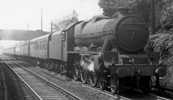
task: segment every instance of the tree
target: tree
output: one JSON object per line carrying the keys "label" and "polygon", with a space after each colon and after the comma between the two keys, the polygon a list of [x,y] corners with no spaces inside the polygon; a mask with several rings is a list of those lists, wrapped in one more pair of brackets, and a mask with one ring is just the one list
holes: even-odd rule
{"label": "tree", "polygon": [[99,1],[99,5],[103,10],[103,14],[107,16],[110,16],[111,17],[114,13],[118,11],[119,8],[128,8],[128,9],[132,7],[132,6],[136,6],[135,5],[136,0],[101,0]]}
{"label": "tree", "polygon": [[[125,8],[129,10],[132,13],[138,14],[140,16],[145,20],[149,27],[151,26],[151,23],[150,23],[152,19],[151,16],[152,16],[151,9],[151,1],[153,0],[101,0],[99,1],[99,5],[103,10],[103,14],[106,16],[112,17],[114,13],[115,13],[121,8]],[[173,9],[172,4],[173,6],[173,0],[155,0],[155,5],[156,11],[155,9],[156,16],[155,14],[156,20],[155,18],[156,22],[155,24],[156,28],[159,27],[163,27],[169,25],[170,25],[170,21],[172,24],[173,20]]]}
{"label": "tree", "polygon": [[57,31],[62,30],[68,26],[69,25],[78,21],[78,15],[76,11],[74,9],[73,13],[68,16],[64,17],[62,17],[64,18],[60,20],[56,20],[52,22],[53,26],[52,24],[53,31]]}

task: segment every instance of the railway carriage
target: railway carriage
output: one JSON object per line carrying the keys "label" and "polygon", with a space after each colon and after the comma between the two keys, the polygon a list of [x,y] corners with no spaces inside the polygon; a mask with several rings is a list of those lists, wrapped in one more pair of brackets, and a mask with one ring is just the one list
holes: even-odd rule
{"label": "railway carriage", "polygon": [[3,53],[13,55],[15,54],[15,47],[9,47],[11,48],[7,48],[3,50]]}
{"label": "railway carriage", "polygon": [[57,32],[50,34],[48,38],[49,38],[49,53],[48,51],[49,55],[49,59],[57,59],[55,60],[59,59],[58,60],[66,61],[65,50],[65,43],[63,38],[64,38],[62,31],[58,31],[60,32]]}
{"label": "railway carriage", "polygon": [[48,41],[48,37],[47,39],[48,35],[45,35],[34,39],[30,41],[30,56],[32,57],[44,59],[47,59],[48,54],[47,56]]}
{"label": "railway carriage", "polygon": [[51,70],[59,73],[63,73],[65,72],[65,68],[66,56],[65,51],[66,53],[65,44],[65,43],[63,39],[63,33],[62,31],[58,31],[58,32],[51,33],[47,38],[48,38],[48,45],[47,50],[48,48],[47,56],[48,54],[47,59],[45,64],[47,67],[47,68]]}
{"label": "railway carriage", "polygon": [[20,56],[22,52],[21,52],[20,48],[21,44],[19,43],[18,42],[15,48],[15,55],[19,55]]}
{"label": "railway carriage", "polygon": [[29,41],[24,41],[26,42],[21,43],[19,47],[20,51],[22,56],[29,56]]}

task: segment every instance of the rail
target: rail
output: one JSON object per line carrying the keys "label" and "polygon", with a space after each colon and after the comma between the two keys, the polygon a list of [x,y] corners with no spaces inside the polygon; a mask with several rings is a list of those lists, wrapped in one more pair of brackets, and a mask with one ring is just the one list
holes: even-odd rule
{"label": "rail", "polygon": [[[3,94],[2,92],[3,96],[2,98],[5,100],[8,100],[8,93],[7,86],[5,82],[6,82],[6,79],[1,65],[0,73],[1,79],[0,80],[2,87],[2,89],[1,87]],[[0,64],[2,64],[1,62]]]}
{"label": "rail", "polygon": [[[55,83],[51,82],[47,79],[40,75],[35,72],[34,72],[29,69],[24,67],[24,65],[21,65],[17,63],[15,63],[16,65],[17,66],[28,72],[39,79],[42,80],[48,84],[46,85],[50,85],[49,86],[58,90],[62,90],[64,93],[64,95],[69,96],[70,96],[71,100],[81,100],[81,98],[80,98],[74,94],[68,91],[63,88],[56,85]],[[85,86],[92,89],[97,91],[102,94],[109,96],[115,99],[116,100],[133,100],[130,98],[119,95],[116,96],[111,94],[110,92],[99,90],[101,89],[94,88],[88,85],[83,85]],[[153,100],[170,100],[172,99],[165,98],[158,95],[152,94],[149,95],[155,99]],[[8,66],[13,72],[17,75],[17,73],[13,71],[13,69]],[[41,96],[40,99],[33,99],[36,100],[42,100]],[[35,91],[28,85],[29,86],[26,86],[31,88],[31,90]],[[19,76],[21,79],[22,81],[22,78]],[[25,85],[25,81],[23,80],[24,82]],[[12,68],[12,65],[11,66]]]}
{"label": "rail", "polygon": [[[98,92],[104,95],[106,95],[116,100],[131,100],[131,99],[124,97],[120,95],[113,95],[109,92],[104,91],[94,88],[91,87],[87,85],[82,85],[84,86]],[[24,69],[32,73],[36,74],[40,77],[43,78],[43,79],[48,81],[48,80],[34,72],[32,72],[32,71],[28,69],[23,67],[23,69]],[[52,83],[55,85],[57,84]],[[19,66],[21,66],[20,64]],[[60,86],[60,88],[61,88],[61,87]]]}
{"label": "rail", "polygon": [[62,94],[69,98],[71,99],[69,100],[82,100],[82,99],[74,94],[59,86],[52,82],[41,76],[36,73],[29,70],[30,69],[25,68],[20,65],[19,64],[17,65],[21,67],[19,68],[21,68],[28,72],[34,76],[41,80],[51,87],[57,90],[57,91],[61,91]]}
{"label": "rail", "polygon": [[[25,88],[27,89],[30,94],[30,96],[33,96],[28,98],[31,98],[34,100],[44,100],[37,94],[36,90],[35,92],[33,88],[32,90],[32,86],[31,88],[30,85],[17,73],[11,68],[11,65],[6,64],[7,66],[11,71],[12,73],[13,71],[13,74],[17,76],[22,83]],[[27,98],[29,97],[25,97]]]}

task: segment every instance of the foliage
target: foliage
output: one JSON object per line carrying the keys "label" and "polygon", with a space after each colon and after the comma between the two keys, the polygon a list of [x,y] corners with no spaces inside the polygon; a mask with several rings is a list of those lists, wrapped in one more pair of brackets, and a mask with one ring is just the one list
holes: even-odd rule
{"label": "foliage", "polygon": [[151,47],[152,45],[153,51],[154,52],[159,52],[163,54],[161,54],[162,58],[164,55],[164,57],[173,56],[173,50],[172,52],[173,42],[173,37],[172,32],[167,32],[163,33],[164,32],[153,35],[150,37],[150,41],[148,41],[152,43]]}
{"label": "foliage", "polygon": [[150,40],[148,44],[153,44],[149,46],[151,47],[148,46],[148,48],[152,48],[149,53],[153,53],[157,52],[160,53],[160,60],[159,58],[160,66],[167,68],[166,69],[166,74],[161,81],[162,86],[163,85],[166,85],[167,88],[173,88],[173,72],[172,74],[173,68],[173,32],[171,31],[167,31],[165,32],[161,32],[157,34],[151,36]]}
{"label": "foliage", "polygon": [[[130,12],[137,14],[144,18],[144,19],[149,26],[150,26],[151,18],[151,4],[152,0],[101,0],[99,1],[99,5],[103,10],[103,14],[110,17],[115,13],[121,8],[124,8],[129,9]],[[164,27],[171,24],[173,21],[173,9],[172,4],[173,6],[173,0],[155,0],[155,4],[156,22],[156,28],[159,27]]]}
{"label": "foliage", "polygon": [[103,9],[104,15],[108,16],[112,16],[115,12],[118,12],[116,11],[120,8],[128,8],[128,9],[133,6],[135,5],[136,1],[137,0],[100,0],[99,2],[99,6]]}
{"label": "foliage", "polygon": [[76,12],[77,11],[72,11],[74,12],[70,15],[65,17],[62,17],[64,18],[60,20],[56,20],[52,22],[52,25],[53,31],[57,31],[65,29],[67,26],[78,21],[78,16]]}

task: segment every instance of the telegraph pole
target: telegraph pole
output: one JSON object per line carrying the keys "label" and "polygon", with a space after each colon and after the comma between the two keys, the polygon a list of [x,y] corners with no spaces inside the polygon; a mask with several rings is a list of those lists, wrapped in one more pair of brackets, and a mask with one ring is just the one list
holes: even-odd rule
{"label": "telegraph pole", "polygon": [[43,30],[43,8],[41,8],[41,33]]}
{"label": "telegraph pole", "polygon": [[29,32],[29,24],[27,24],[27,29]]}
{"label": "telegraph pole", "polygon": [[152,34],[155,34],[155,30],[156,32],[155,27],[156,16],[155,13],[155,0],[151,0],[151,9],[152,13],[151,11],[152,21],[151,26],[152,24],[151,28],[152,26]]}
{"label": "telegraph pole", "polygon": [[51,35],[53,32],[53,22],[51,20]]}

